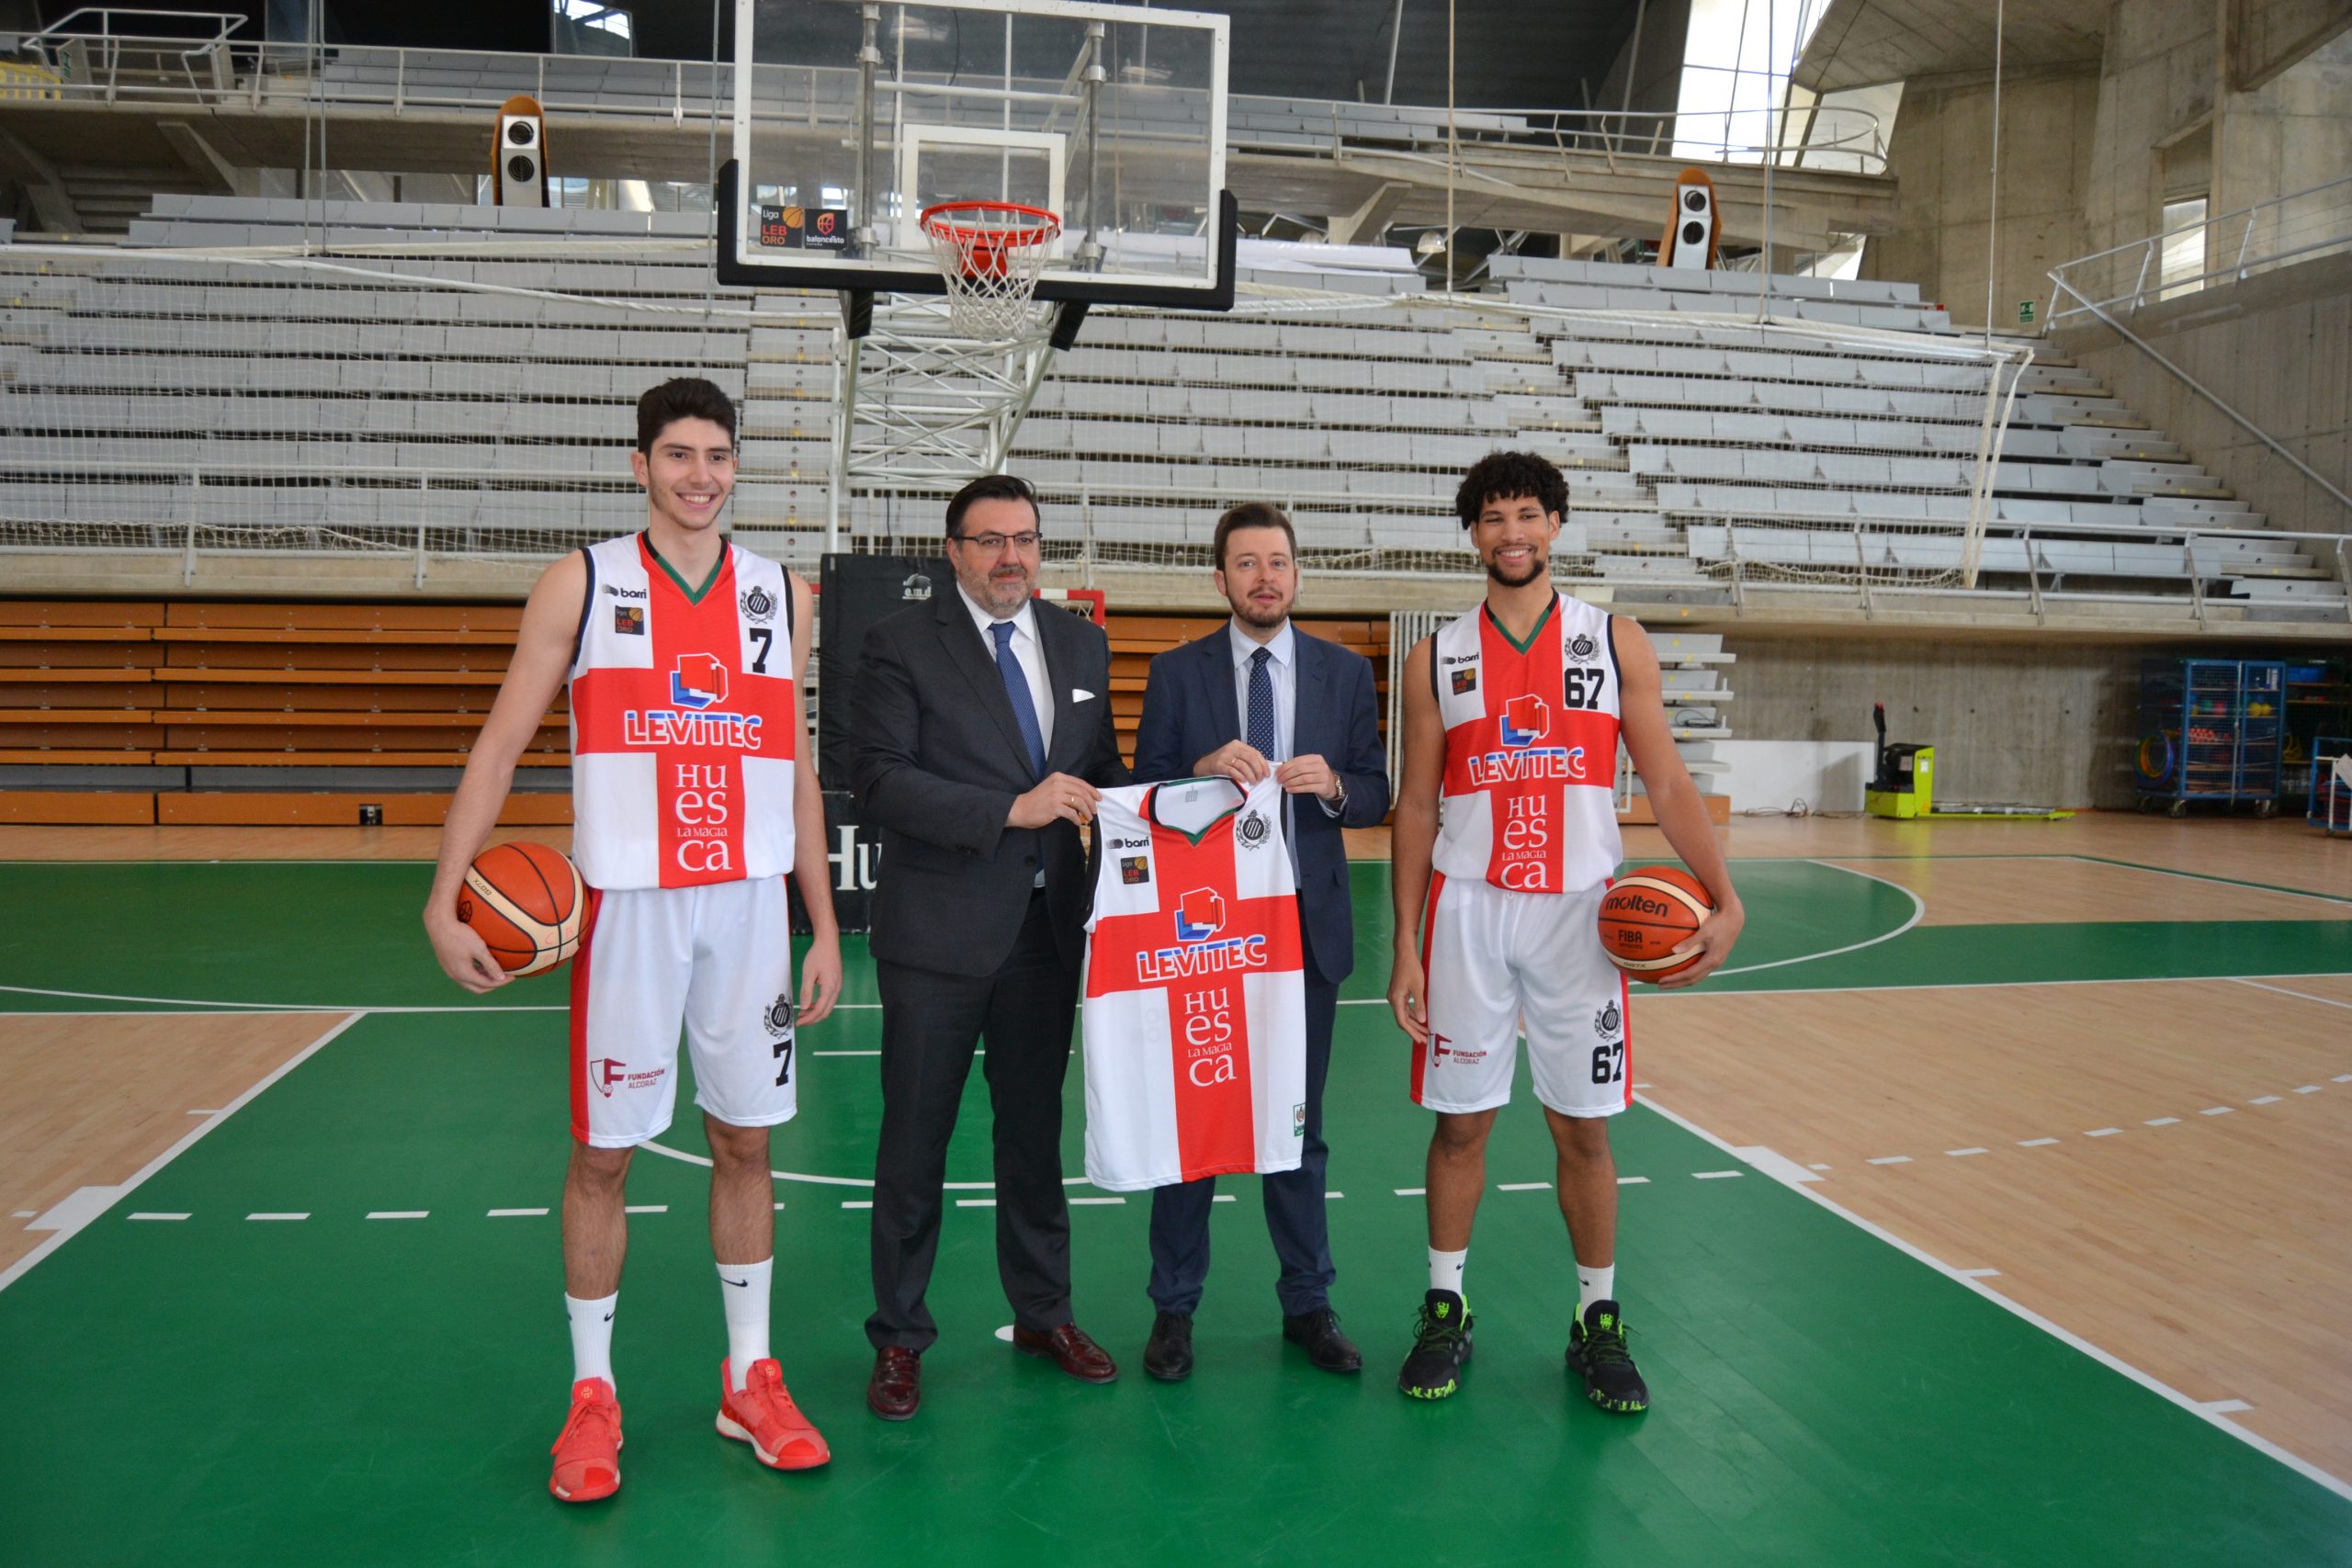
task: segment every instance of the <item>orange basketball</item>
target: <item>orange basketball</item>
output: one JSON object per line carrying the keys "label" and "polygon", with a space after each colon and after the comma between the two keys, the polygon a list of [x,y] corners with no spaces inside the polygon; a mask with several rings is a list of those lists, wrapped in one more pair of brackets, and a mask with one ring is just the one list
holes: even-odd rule
{"label": "orange basketball", "polygon": [[1702,882],[1678,868],[1653,865],[1636,869],[1612,882],[1601,903],[1598,930],[1605,953],[1616,966],[1641,980],[1654,981],[1674,975],[1698,960],[1696,953],[1676,959],[1671,951],[1689,938],[1715,906]]}
{"label": "orange basketball", "polygon": [[579,948],[586,902],[584,887],[571,862],[555,849],[537,842],[514,842],[488,848],[471,863],[458,899],[458,916],[480,933],[500,967],[518,976],[540,973],[566,962]]}

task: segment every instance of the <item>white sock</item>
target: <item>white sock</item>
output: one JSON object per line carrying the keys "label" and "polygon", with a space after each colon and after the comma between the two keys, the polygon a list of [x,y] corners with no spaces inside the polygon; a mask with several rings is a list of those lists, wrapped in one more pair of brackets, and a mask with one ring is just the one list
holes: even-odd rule
{"label": "white sock", "polygon": [[1461,1295],[1468,1249],[1444,1251],[1432,1247],[1429,1251],[1430,1289],[1447,1292]]}
{"label": "white sock", "polygon": [[613,1383],[610,1352],[613,1317],[617,1301],[617,1293],[589,1301],[565,1295],[574,1361],[574,1382],[597,1377]]}
{"label": "white sock", "polygon": [[770,1294],[773,1258],[751,1265],[718,1264],[729,1340],[729,1375],[734,1391],[745,1388],[751,1364],[770,1356]]}
{"label": "white sock", "polygon": [[1577,1269],[1579,1288],[1578,1320],[1582,1321],[1594,1303],[1601,1301],[1614,1301],[1614,1264],[1596,1267],[1577,1262]]}

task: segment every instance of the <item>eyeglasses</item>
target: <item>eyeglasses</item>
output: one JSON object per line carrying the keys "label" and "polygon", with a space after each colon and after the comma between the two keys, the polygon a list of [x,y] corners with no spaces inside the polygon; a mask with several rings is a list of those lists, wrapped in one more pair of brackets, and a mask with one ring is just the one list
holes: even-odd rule
{"label": "eyeglasses", "polygon": [[994,555],[1001,552],[1008,543],[1023,554],[1035,551],[1041,543],[1040,531],[1031,530],[1009,535],[992,532],[970,536],[953,536],[956,541],[974,547],[985,554]]}

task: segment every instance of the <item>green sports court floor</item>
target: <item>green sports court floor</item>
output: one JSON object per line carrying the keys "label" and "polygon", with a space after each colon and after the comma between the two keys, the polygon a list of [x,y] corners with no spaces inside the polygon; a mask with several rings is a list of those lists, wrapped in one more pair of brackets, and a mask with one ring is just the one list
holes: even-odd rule
{"label": "green sports court floor", "polygon": [[[2352,1562],[2352,1502],[1646,1106],[1620,1121],[1621,1288],[1655,1408],[1629,1420],[1587,1406],[1560,1363],[1575,1287],[1540,1117],[1522,1100],[1498,1125],[1468,1280],[1477,1350],[1460,1396],[1419,1405],[1393,1387],[1422,1285],[1422,1114],[1405,1100],[1406,1053],[1385,1014],[1385,867],[1357,868],[1362,961],[1342,1011],[1328,1100],[1337,1305],[1369,1361],[1361,1379],[1318,1374],[1279,1342],[1272,1260],[1250,1180],[1227,1180],[1192,1381],[1161,1386],[1142,1376],[1148,1202],[1074,1187],[1076,1314],[1124,1363],[1111,1387],[1084,1387],[999,1342],[984,1096],[977,1073],[949,1164],[953,1192],[932,1303],[942,1324],[918,1420],[888,1426],[865,1412],[867,1213],[860,1207],[878,1118],[871,968],[853,938],[848,1010],[805,1032],[800,1119],[778,1132],[776,1348],[795,1393],[834,1447],[829,1470],[780,1476],[711,1430],[723,1332],[703,1220],[703,1145],[692,1112],[639,1159],[616,1350],[628,1441],[616,1500],[565,1509],[543,1491],[569,1376],[555,1217],[567,1139],[561,981],[524,982],[474,1006],[438,976],[414,918],[430,870],[413,863],[13,863],[6,867],[0,1009],[90,1013],[155,1009],[313,1009],[344,1016],[337,1033],[0,1292],[0,1563],[1309,1563],[2295,1564]],[[2341,920],[1916,929],[1908,894],[1819,863],[1742,861],[1750,925],[1724,988],[2352,970],[2352,927]],[[1080,1169],[1081,1082],[1069,1077],[1068,1169]]]}

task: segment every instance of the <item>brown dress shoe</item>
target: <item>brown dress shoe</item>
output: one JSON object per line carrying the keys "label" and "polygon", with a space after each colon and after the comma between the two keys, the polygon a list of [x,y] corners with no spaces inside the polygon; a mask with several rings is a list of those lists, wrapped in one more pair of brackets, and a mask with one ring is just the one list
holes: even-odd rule
{"label": "brown dress shoe", "polygon": [[906,1420],[917,1413],[921,1399],[919,1353],[899,1347],[886,1347],[878,1350],[867,1391],[867,1404],[876,1415],[887,1420]]}
{"label": "brown dress shoe", "polygon": [[1093,1383],[1105,1383],[1115,1379],[1118,1371],[1112,1356],[1073,1324],[1065,1324],[1045,1333],[1014,1326],[1012,1341],[1014,1348],[1025,1354],[1050,1358],[1068,1375]]}

